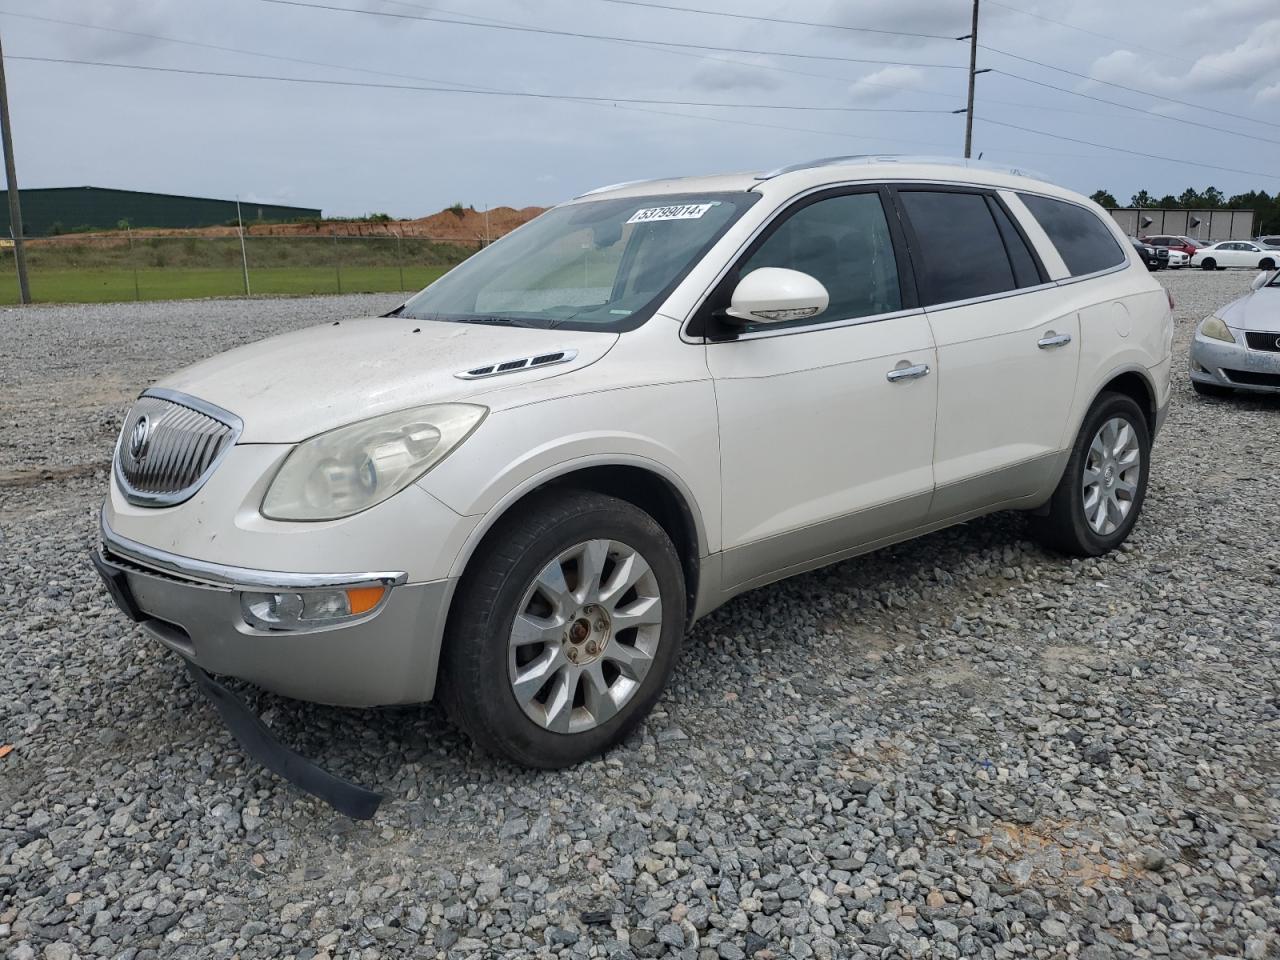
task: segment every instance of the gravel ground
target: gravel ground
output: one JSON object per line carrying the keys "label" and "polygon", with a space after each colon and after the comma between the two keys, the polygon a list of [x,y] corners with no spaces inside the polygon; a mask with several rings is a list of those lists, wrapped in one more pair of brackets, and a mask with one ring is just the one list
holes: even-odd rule
{"label": "gravel ground", "polygon": [[41,308],[0,312],[0,744],[14,748],[0,760],[0,953],[14,959],[91,957],[685,957],[1280,957],[1280,549],[1277,545],[1280,400],[1197,400],[1185,379],[1185,352],[1194,321],[1247,288],[1250,273],[1169,275],[1179,318],[1177,384],[1171,416],[1158,444],[1145,515],[1123,551],[1097,561],[1066,561],[1029,543],[1020,517],[999,515],[741,597],[695,627],[670,692],[640,732],[605,758],[556,774],[522,772],[475,753],[434,706],[364,712],[317,707],[249,692],[285,741],[389,797],[375,821],[352,823],[247,762],[177,662],[112,610],[87,561],[117,422],[136,390],[181,363],[275,331],[394,305],[388,297]]}

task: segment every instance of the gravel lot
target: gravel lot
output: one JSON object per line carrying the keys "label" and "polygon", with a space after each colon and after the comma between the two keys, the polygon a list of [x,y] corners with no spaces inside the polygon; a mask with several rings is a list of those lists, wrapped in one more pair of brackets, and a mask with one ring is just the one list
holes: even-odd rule
{"label": "gravel lot", "polygon": [[87,562],[118,419],[137,389],[185,362],[280,330],[393,306],[391,297],[146,304],[0,311],[0,744],[14,748],[0,760],[0,953],[14,959],[92,957],[689,957],[1280,957],[1280,498],[1280,401],[1196,399],[1185,377],[1185,352],[1194,321],[1246,289],[1251,273],[1170,274],[1179,320],[1177,387],[1141,523],[1124,551],[1098,561],[1070,562],[1028,543],[1020,517],[1000,515],[744,596],[696,626],[670,692],[639,735],[603,759],[557,774],[528,774],[476,754],[434,707],[349,712],[250,693],[285,741],[389,797],[374,822],[352,823],[247,762],[178,663],[115,613]]}

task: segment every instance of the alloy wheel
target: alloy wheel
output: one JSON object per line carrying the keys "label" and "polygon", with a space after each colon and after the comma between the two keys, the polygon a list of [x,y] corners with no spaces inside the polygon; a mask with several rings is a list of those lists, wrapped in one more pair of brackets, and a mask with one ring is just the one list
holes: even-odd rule
{"label": "alloy wheel", "polygon": [[1137,433],[1129,421],[1121,417],[1113,417],[1102,424],[1089,446],[1083,473],[1082,503],[1086,519],[1096,535],[1109,536],[1121,526],[1133,508],[1141,477],[1142,457]]}
{"label": "alloy wheel", "polygon": [[622,542],[601,539],[580,543],[563,552],[545,566],[526,590],[512,625],[508,648],[510,688],[525,715],[551,732],[571,734],[590,730],[612,719],[636,693],[654,661],[662,632],[662,600],[656,576],[640,553]]}

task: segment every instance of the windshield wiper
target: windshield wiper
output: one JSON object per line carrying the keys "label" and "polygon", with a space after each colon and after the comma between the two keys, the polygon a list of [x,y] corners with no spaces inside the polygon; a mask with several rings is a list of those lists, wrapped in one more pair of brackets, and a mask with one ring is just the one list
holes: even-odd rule
{"label": "windshield wiper", "polygon": [[451,320],[463,323],[506,325],[525,327],[537,327],[538,325],[529,321],[510,317],[498,316],[486,316],[479,315],[473,316],[452,317]]}

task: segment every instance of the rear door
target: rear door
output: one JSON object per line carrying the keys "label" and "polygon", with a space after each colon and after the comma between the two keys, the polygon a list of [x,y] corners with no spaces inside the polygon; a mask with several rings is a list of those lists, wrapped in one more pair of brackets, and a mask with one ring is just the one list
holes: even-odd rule
{"label": "rear door", "polygon": [[1077,379],[1079,322],[1075,312],[1061,313],[1058,306],[1062,299],[1004,201],[994,191],[972,188],[901,185],[894,192],[906,227],[922,303],[926,309],[938,353],[938,417],[934,455],[935,493],[930,511],[930,520],[948,519],[1030,495],[1042,487],[1062,446]]}

